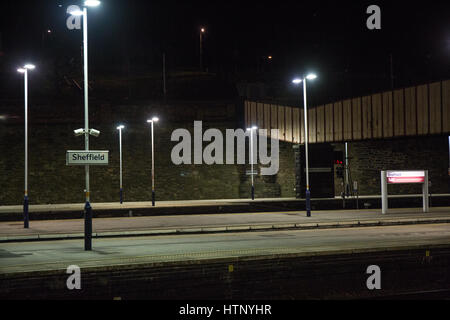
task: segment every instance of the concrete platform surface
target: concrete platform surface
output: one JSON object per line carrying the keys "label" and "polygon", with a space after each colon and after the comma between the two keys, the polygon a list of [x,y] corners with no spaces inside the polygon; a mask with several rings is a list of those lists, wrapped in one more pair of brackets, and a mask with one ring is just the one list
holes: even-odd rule
{"label": "concrete platform surface", "polygon": [[[253,213],[184,215],[178,216],[157,216],[93,219],[93,237],[100,237],[139,236],[167,234],[206,233],[292,229],[316,229],[388,225],[450,223],[450,207],[441,207],[439,208],[431,208],[429,213],[424,213],[419,209],[391,209],[388,214],[382,215],[379,210],[343,210],[313,211],[311,217],[307,218],[304,211]],[[84,219],[67,220],[30,221],[30,229],[23,229],[23,222],[0,222],[0,242],[69,239],[78,239],[83,237],[84,227]]]}
{"label": "concrete platform surface", "polygon": [[131,237],[115,239],[98,239],[93,241],[93,250],[86,252],[83,247],[83,241],[75,240],[23,243],[0,243],[0,280],[20,274],[31,272],[33,276],[38,276],[40,272],[64,272],[69,265],[76,265],[85,270],[113,270],[113,268],[126,267],[132,268],[142,266],[186,263],[192,264],[225,259],[232,263],[233,259],[237,262],[243,259],[262,259],[292,256],[305,256],[347,254],[367,252],[386,252],[400,250],[425,250],[431,250],[450,246],[450,229],[448,224],[430,224],[432,225],[392,226],[322,230],[298,230],[248,233],[208,234],[148,237]]}
{"label": "concrete platform surface", "polygon": [[[256,204],[265,204],[285,202],[304,202],[304,199],[288,198],[265,198],[252,200],[250,199],[223,199],[201,200],[156,201],[156,208],[185,207],[220,206],[232,206]],[[152,209],[152,201],[146,202],[125,202],[121,205],[119,202],[97,203],[90,203],[95,210],[113,210]],[[29,206],[29,212],[51,212],[82,211],[84,207],[84,203],[61,204],[49,204],[35,205],[31,203]],[[23,213],[23,205],[16,205],[0,206],[0,215],[6,213]],[[421,194],[414,194],[410,195],[389,195],[389,199],[414,198],[422,198]],[[371,196],[360,196],[359,198],[361,207],[363,207],[363,200],[382,199],[378,194]],[[342,202],[342,198],[336,197],[334,198],[312,199],[312,201],[322,202],[329,201],[335,201]],[[436,194],[432,197],[441,198],[450,197],[450,194]],[[354,198],[346,199],[350,203],[356,202]]]}

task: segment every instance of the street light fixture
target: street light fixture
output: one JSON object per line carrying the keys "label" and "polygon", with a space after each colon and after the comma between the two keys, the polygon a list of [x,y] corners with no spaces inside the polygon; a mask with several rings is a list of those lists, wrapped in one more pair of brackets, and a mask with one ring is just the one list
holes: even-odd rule
{"label": "street light fixture", "polygon": [[294,79],[292,82],[297,85],[298,84],[303,83],[304,108],[305,138],[305,154],[306,176],[306,195],[305,193],[306,201],[306,205],[307,217],[311,217],[311,199],[309,179],[309,169],[308,146],[308,124],[307,103],[306,80],[313,80],[317,78],[317,75],[313,74],[309,74],[302,79],[298,78]]}
{"label": "street light fixture", "polygon": [[154,170],[154,123],[158,122],[159,120],[159,118],[158,117],[154,117],[150,120],[147,120],[147,123],[151,123],[151,138],[152,158],[152,206],[155,206],[155,195]]}
{"label": "street light fixture", "polygon": [[24,226],[25,230],[29,228],[29,209],[28,186],[28,70],[32,70],[35,69],[35,66],[31,64],[26,64],[23,68],[19,68],[17,71],[20,73],[24,74],[24,96],[25,118],[25,152],[24,175],[24,201],[23,206]]}
{"label": "street light fixture", "polygon": [[[88,26],[87,7],[97,7],[102,3],[97,0],[86,0],[82,11],[75,11],[69,12],[75,16],[83,16],[83,41],[84,73],[84,83],[85,127],[83,133],[85,137],[85,151],[89,151],[89,134],[98,137],[100,133],[100,131],[93,129],[89,129],[89,118],[88,113],[89,107],[88,92],[89,88],[88,83]],[[88,251],[92,250],[92,208],[90,202],[90,192],[89,169],[89,165],[85,165],[85,178],[86,182],[85,197],[85,233],[84,237],[85,241],[85,250]],[[78,129],[75,132],[76,135],[82,135]]]}
{"label": "street light fixture", "polygon": [[206,31],[206,29],[202,27],[200,30],[200,71],[203,71],[203,35]]}
{"label": "street light fixture", "polygon": [[123,202],[123,192],[122,167],[122,130],[126,127],[123,125],[121,125],[117,127],[117,130],[119,130],[119,141],[120,159],[120,194],[119,192],[120,200],[120,204],[124,203]]}
{"label": "street light fixture", "polygon": [[255,197],[254,195],[255,191],[254,184],[254,172],[253,167],[254,163],[253,154],[253,131],[257,132],[255,131],[258,129],[257,126],[254,126],[246,130],[250,132],[250,154],[251,172],[251,197],[253,201]]}

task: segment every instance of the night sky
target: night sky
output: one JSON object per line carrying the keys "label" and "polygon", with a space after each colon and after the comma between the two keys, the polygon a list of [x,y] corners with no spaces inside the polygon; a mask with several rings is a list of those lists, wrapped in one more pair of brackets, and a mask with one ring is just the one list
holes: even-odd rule
{"label": "night sky", "polygon": [[[408,2],[404,1],[271,1],[185,1],[103,0],[101,7],[89,10],[89,50],[91,70],[100,73],[120,73],[128,65],[136,73],[161,70],[161,53],[166,52],[169,69],[195,68],[198,64],[199,27],[204,26],[207,30],[204,41],[205,66],[212,72],[225,73],[233,71],[239,74],[240,79],[255,79],[260,68],[267,72],[266,80],[287,84],[296,75],[313,70],[319,75],[321,86],[346,96],[390,89],[390,57],[391,53],[396,87],[405,86],[450,78],[450,7],[447,1]],[[80,4],[80,1],[57,1],[53,0],[25,1],[1,1],[1,29],[2,43],[1,70],[3,74],[11,72],[24,61],[38,61],[50,57],[62,62],[72,59],[80,59],[82,31],[70,31],[65,27],[66,9],[69,4]],[[366,9],[371,4],[380,5],[382,13],[382,30],[368,30]],[[265,58],[270,55],[274,57],[271,62]],[[46,35],[48,29],[53,32]]]}

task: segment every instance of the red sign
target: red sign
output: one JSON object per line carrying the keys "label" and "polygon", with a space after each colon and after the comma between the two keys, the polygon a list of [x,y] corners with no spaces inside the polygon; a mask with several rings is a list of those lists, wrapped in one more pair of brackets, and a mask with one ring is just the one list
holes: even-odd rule
{"label": "red sign", "polygon": [[387,174],[387,183],[392,184],[399,184],[420,183],[424,183],[425,181],[425,172],[423,171],[388,171]]}

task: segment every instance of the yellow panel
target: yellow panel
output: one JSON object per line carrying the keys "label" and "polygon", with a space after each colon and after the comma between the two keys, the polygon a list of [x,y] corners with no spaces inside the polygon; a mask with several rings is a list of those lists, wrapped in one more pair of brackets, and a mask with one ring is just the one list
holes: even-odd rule
{"label": "yellow panel", "polygon": [[271,129],[279,129],[278,122],[278,106],[276,105],[271,105]]}
{"label": "yellow panel", "polygon": [[417,111],[416,106],[416,89],[415,87],[405,88],[405,113],[406,131],[406,135],[416,135],[417,133],[417,120],[416,115]]}
{"label": "yellow panel", "polygon": [[293,142],[296,143],[300,143],[300,127],[301,129],[300,120],[300,109],[294,107],[292,111],[293,133]]}
{"label": "yellow panel", "polygon": [[428,127],[429,119],[428,86],[426,85],[422,85],[417,87],[417,127],[419,135],[428,134],[429,132]]}
{"label": "yellow panel", "polygon": [[438,134],[442,132],[442,128],[441,105],[441,82],[431,83],[429,88],[430,90],[430,134]]}
{"label": "yellow panel", "polygon": [[352,139],[352,104],[351,100],[345,100],[343,103],[343,126],[344,140],[348,141]]}
{"label": "yellow panel", "polygon": [[405,120],[404,99],[404,91],[405,90],[401,89],[399,90],[395,90],[394,93],[394,103],[393,107],[394,111],[394,136],[404,136],[405,134]]}
{"label": "yellow panel", "polygon": [[285,137],[286,141],[291,142],[293,141],[292,119],[292,108],[290,107],[285,107],[285,131],[286,135]]}
{"label": "yellow panel", "polygon": [[304,119],[304,110],[302,109],[301,108],[299,113],[300,117],[300,143],[303,144],[305,143],[305,136]]}
{"label": "yellow panel", "polygon": [[356,140],[362,139],[362,115],[361,98],[357,98],[352,100],[352,112],[353,116],[352,117],[353,139]]}
{"label": "yellow panel", "polygon": [[314,108],[308,110],[308,128],[309,134],[308,141],[311,143],[316,143],[317,140],[316,135],[316,109]]}
{"label": "yellow panel", "polygon": [[388,138],[393,137],[393,95],[392,91],[387,92],[383,93],[383,104],[382,102],[383,108],[383,137]]}
{"label": "yellow panel", "polygon": [[271,122],[270,113],[271,115],[270,105],[268,104],[264,104],[264,124],[263,128],[266,129],[267,129],[267,135],[270,136]]}
{"label": "yellow panel", "polygon": [[320,106],[316,108],[316,113],[317,121],[316,119],[317,125],[317,142],[320,143],[324,142],[325,140],[325,108],[324,106]]}
{"label": "yellow panel", "polygon": [[285,141],[286,141],[285,124],[285,107],[283,106],[278,106],[278,127],[280,131],[279,133],[280,135],[280,140]]}
{"label": "yellow panel", "polygon": [[447,133],[450,132],[450,80],[448,80],[442,82],[442,96],[443,102],[442,100],[443,116],[443,132]]}
{"label": "yellow panel", "polygon": [[257,103],[257,122],[256,124],[258,128],[263,128],[264,126],[264,104],[262,103]]}
{"label": "yellow panel", "polygon": [[257,103],[255,102],[251,102],[251,112],[250,123],[249,127],[254,126],[257,124]]}
{"label": "yellow panel", "polygon": [[372,138],[372,122],[371,101],[371,96],[366,96],[362,98],[362,125],[363,139],[368,139]]}
{"label": "yellow panel", "polygon": [[325,107],[325,138],[327,142],[331,142],[334,141],[334,123],[333,108],[333,104],[327,104]]}
{"label": "yellow panel", "polygon": [[381,138],[382,136],[382,131],[383,127],[382,120],[382,95],[380,94],[376,94],[372,96],[372,120],[373,138]]}

